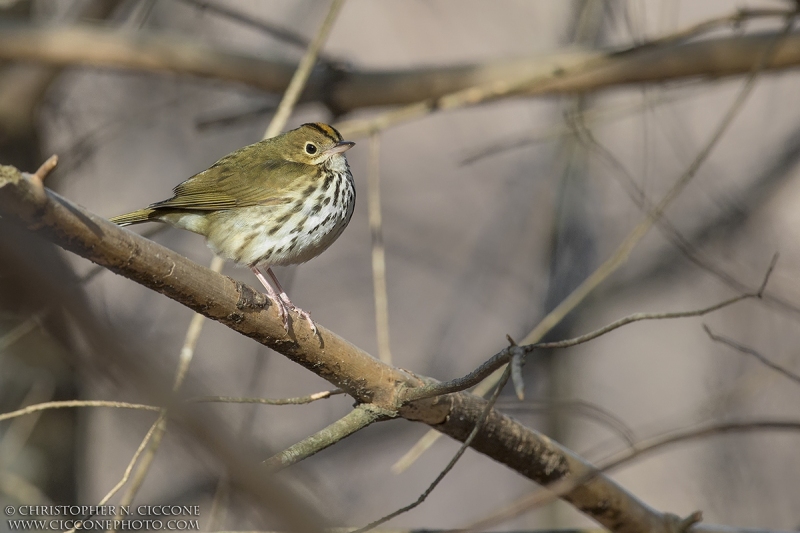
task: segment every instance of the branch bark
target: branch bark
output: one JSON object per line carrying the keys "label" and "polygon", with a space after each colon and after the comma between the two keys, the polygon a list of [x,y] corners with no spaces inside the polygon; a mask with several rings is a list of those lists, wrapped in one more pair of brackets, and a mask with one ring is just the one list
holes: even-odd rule
{"label": "branch bark", "polygon": [[[320,101],[338,114],[366,107],[407,104],[440,97],[469,87],[506,83],[510,80],[531,79],[514,93],[521,95],[576,93],[629,84],[662,82],[694,77],[713,78],[748,73],[777,33],[751,35],[726,37],[690,42],[657,42],[626,49],[576,50],[526,58],[468,65],[384,71],[349,70],[336,66],[322,68],[315,71],[303,96],[304,101]],[[261,59],[253,55],[209,46],[189,38],[145,32],[134,33],[85,25],[66,28],[4,27],[0,33],[0,60],[28,61],[63,66],[105,67],[186,74],[248,84],[269,92],[280,93],[285,90],[296,67],[293,63]],[[800,33],[791,33],[777,48],[765,69],[783,69],[800,65]]]}
{"label": "branch bark", "polygon": [[[474,428],[486,405],[486,400],[467,393],[458,393],[404,404],[401,399],[405,389],[422,385],[422,380],[381,362],[318,324],[319,335],[314,335],[306,322],[295,315],[290,333],[286,333],[276,310],[271,308],[264,296],[245,285],[194,263],[178,254],[76,206],[12,167],[0,167],[0,213],[4,219],[14,222],[62,247],[171,298],[273,349],[344,390],[359,401],[415,421],[421,421],[458,440],[464,441]],[[471,444],[473,448],[540,484],[545,485],[574,477],[589,478],[596,469],[571,451],[495,410],[490,410],[482,429]],[[609,529],[620,532],[640,532],[673,533],[680,518],[654,510],[605,476],[598,474],[563,496],[565,500]]]}

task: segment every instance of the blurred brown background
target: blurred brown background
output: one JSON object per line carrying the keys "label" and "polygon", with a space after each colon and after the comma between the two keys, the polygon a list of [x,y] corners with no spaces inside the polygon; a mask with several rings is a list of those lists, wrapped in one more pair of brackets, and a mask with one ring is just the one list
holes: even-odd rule
{"label": "blurred brown background", "polygon": [[[463,375],[506,345],[505,334],[520,338],[611,253],[644,214],[629,197],[629,177],[571,129],[567,113],[582,113],[584,123],[651,200],[660,198],[703,147],[742,86],[743,76],[614,88],[581,96],[519,97],[409,121],[381,133],[380,169],[392,363],[441,380]],[[578,335],[632,312],[701,308],[759,285],[774,252],[781,254],[765,301],[747,301],[707,317],[635,324],[577,348],[538,355],[526,367],[527,399],[521,403],[509,392],[500,402],[513,415],[595,462],[625,445],[618,426],[623,425],[639,439],[706,421],[796,417],[800,387],[748,357],[710,340],[700,324],[758,350],[787,369],[798,369],[800,232],[800,78],[795,70],[762,73],[747,103],[694,180],[666,214],[690,246],[688,256],[654,227],[624,266],[549,336],[553,339]],[[47,186],[96,213],[110,217],[168,197],[173,186],[234,149],[260,139],[280,96],[236,83],[187,76],[77,66],[64,68],[7,62],[0,67],[0,116],[4,117],[2,161],[33,171],[50,152],[62,158]],[[325,56],[357,70],[410,69],[531,57],[569,47],[594,48],[636,44],[742,8],[787,8],[790,2],[635,0],[592,1],[347,0],[325,48]],[[172,376],[192,312],[109,271],[78,284],[93,265],[3,226],[0,338],[0,400],[3,412],[50,398],[144,401],[136,389],[83,355],[73,312],[61,305],[29,321],[50,304],[41,276],[66,287],[98,327],[121,340],[166,381]],[[701,508],[707,522],[788,529],[800,527],[800,456],[794,435],[752,434],[719,436],[675,447],[637,461],[614,473],[623,486],[657,509],[684,515]],[[156,414],[84,408],[2,423],[0,502],[41,501],[94,505],[117,482]],[[427,430],[423,425],[394,421],[371,427],[282,474],[299,482],[337,526],[360,526],[417,498],[458,447],[443,438],[406,472],[394,476],[389,469]],[[5,1],[0,4],[4,25],[37,24],[49,29],[94,23],[132,35],[149,31],[253,56],[297,62],[303,48],[186,0]],[[348,155],[359,193],[354,219],[333,248],[308,264],[276,271],[293,300],[320,323],[373,354],[377,353],[367,198],[368,138],[360,138]],[[188,376],[208,394],[278,398],[304,395],[330,387],[320,378],[216,323],[206,324]],[[534,488],[530,481],[470,450],[423,506],[391,523],[395,527],[454,528],[478,518]],[[135,502],[199,504],[208,521],[220,471],[179,432],[169,431]],[[282,449],[347,413],[353,400],[339,396],[306,406],[220,405],[207,407],[268,450]],[[326,14],[326,1],[217,0],[213,3],[311,38]],[[561,502],[504,523],[503,528],[581,527],[592,523]],[[152,238],[204,265],[212,255],[197,235],[168,228]],[[366,117],[382,110],[364,109],[339,118],[318,101],[300,104],[289,125]],[[263,528],[233,500],[220,529]],[[777,30],[780,18],[746,23],[739,33]],[[223,273],[257,287],[249,270],[227,265]],[[613,428],[596,413],[599,408],[619,418]],[[701,38],[736,34],[724,28]]]}

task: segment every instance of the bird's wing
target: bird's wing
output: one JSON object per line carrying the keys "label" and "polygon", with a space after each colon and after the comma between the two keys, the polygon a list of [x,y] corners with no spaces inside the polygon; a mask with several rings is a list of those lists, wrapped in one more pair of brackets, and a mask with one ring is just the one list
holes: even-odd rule
{"label": "bird's wing", "polygon": [[163,208],[193,210],[219,210],[260,205],[281,205],[293,201],[292,184],[315,169],[306,165],[280,160],[261,160],[253,154],[241,153],[252,147],[246,147],[223,158],[208,169],[186,180],[174,188],[174,197],[151,205],[150,208]]}

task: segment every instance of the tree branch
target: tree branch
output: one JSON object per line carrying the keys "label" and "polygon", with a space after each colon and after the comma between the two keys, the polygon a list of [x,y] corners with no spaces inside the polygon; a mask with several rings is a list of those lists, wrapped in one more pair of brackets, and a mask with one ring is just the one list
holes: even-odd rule
{"label": "tree branch", "polygon": [[[12,167],[0,167],[0,211],[4,219],[21,225],[62,247],[171,298],[275,350],[339,387],[361,402],[392,411],[409,420],[421,421],[462,442],[469,437],[486,406],[485,399],[462,393],[404,404],[400,400],[402,390],[421,385],[420,380],[381,362],[319,325],[316,337],[304,320],[297,320],[287,335],[276,310],[271,308],[264,296],[243,284],[216,273],[81,208],[31,180]],[[541,484],[546,484],[594,472],[594,467],[567,449],[495,410],[489,410],[484,426],[472,443],[473,448]],[[665,515],[651,508],[605,476],[597,476],[563,496],[566,501],[610,529],[624,532],[645,530],[666,533],[669,523]]]}
{"label": "tree branch", "polygon": [[[696,77],[714,78],[748,73],[777,33],[766,33],[677,43],[667,40],[626,49],[576,50],[528,58],[467,65],[383,71],[353,70],[329,67],[315,71],[303,96],[303,101],[320,101],[339,114],[365,107],[408,104],[438,98],[470,87],[489,86],[511,88],[511,94],[528,95],[576,93],[629,84],[650,83]],[[265,59],[250,54],[213,47],[190,39],[148,32],[133,33],[84,25],[66,28],[5,26],[0,33],[0,60],[29,61],[61,66],[108,67],[166,73],[178,73],[242,83],[273,93],[284,92],[296,67],[294,63]],[[783,69],[800,65],[800,33],[792,33],[783,40],[764,69]],[[413,115],[424,114],[431,108],[446,106],[447,102],[431,100]],[[355,128],[348,136],[369,134],[369,129]]]}
{"label": "tree branch", "polygon": [[720,335],[714,334],[705,323],[702,327],[711,340],[724,344],[742,353],[752,356],[765,366],[779,373],[798,384],[800,384],[800,375],[793,372],[776,363],[772,362],[771,360],[752,348],[743,345],[731,339]]}

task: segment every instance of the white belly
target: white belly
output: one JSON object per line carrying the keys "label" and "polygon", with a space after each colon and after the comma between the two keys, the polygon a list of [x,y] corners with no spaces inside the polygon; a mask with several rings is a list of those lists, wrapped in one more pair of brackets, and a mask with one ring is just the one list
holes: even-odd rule
{"label": "white belly", "polygon": [[339,174],[328,191],[317,190],[301,206],[296,202],[280,206],[259,206],[238,208],[218,213],[207,234],[208,245],[218,255],[249,266],[258,265],[264,266],[298,264],[309,260],[323,252],[337,239],[349,222],[355,206],[355,192],[351,179],[346,174]]}

